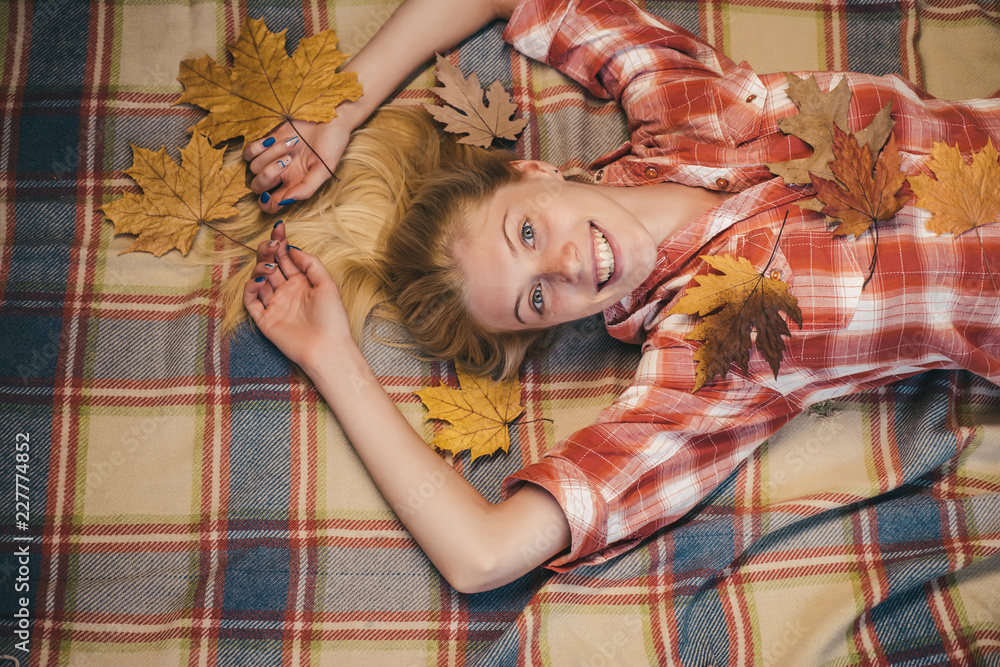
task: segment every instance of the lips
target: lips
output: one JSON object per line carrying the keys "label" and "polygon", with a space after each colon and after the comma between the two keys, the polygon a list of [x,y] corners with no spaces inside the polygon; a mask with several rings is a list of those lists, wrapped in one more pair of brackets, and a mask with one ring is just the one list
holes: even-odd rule
{"label": "lips", "polygon": [[609,243],[601,231],[591,223],[591,229],[593,240],[593,246],[595,261],[595,268],[597,283],[597,289],[600,290],[609,280],[614,273],[615,265],[615,260],[613,252]]}

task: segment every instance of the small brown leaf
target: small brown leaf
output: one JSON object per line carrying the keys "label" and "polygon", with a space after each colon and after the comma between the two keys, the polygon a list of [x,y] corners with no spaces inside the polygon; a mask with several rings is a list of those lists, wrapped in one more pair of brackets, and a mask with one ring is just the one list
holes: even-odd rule
{"label": "small brown leaf", "polygon": [[336,72],[347,56],[336,49],[336,34],[331,29],[302,39],[293,57],[289,59],[285,47],[285,33],[271,33],[261,19],[247,18],[242,26],[238,40],[228,46],[234,60],[232,68],[219,65],[209,56],[182,61],[178,79],[186,88],[176,103],[189,102],[210,111],[208,115],[193,127],[206,135],[213,145],[242,135],[245,145],[262,137],[283,121],[292,120],[327,122],[337,115],[335,107],[343,101],[359,99],[363,90],[354,72]]}
{"label": "small brown leaf", "polygon": [[[849,133],[849,107],[852,94],[846,79],[842,79],[833,90],[826,92],[820,90],[814,76],[804,80],[789,72],[787,94],[800,110],[798,114],[779,121],[779,129],[804,141],[813,148],[813,153],[806,158],[765,164],[775,175],[781,176],[788,184],[810,184],[814,175],[833,180],[834,176],[829,164],[834,158],[835,127]],[[891,101],[872,120],[867,127],[855,133],[860,145],[868,144],[874,157],[884,145],[895,123],[891,118]]]}
{"label": "small brown leaf", "polygon": [[427,388],[415,392],[429,410],[424,419],[437,419],[447,421],[450,425],[437,433],[431,443],[440,449],[448,450],[456,454],[464,450],[469,450],[473,461],[480,456],[491,454],[500,449],[507,452],[510,444],[508,425],[517,419],[524,410],[520,403],[520,386],[516,377],[500,383],[466,374],[459,369],[458,376],[461,389],[456,389],[443,385]]}
{"label": "small brown leaf", "polygon": [[442,86],[431,89],[449,106],[424,105],[435,119],[446,125],[445,130],[451,133],[468,135],[459,139],[460,143],[489,147],[494,138],[514,140],[528,122],[525,118],[515,119],[510,118],[517,110],[509,95],[498,81],[493,82],[486,93],[486,104],[483,100],[484,93],[475,72],[466,79],[460,69],[438,53],[436,75]]}
{"label": "small brown leaf", "polygon": [[195,133],[187,146],[181,149],[181,164],[174,163],[164,147],[157,152],[133,146],[133,165],[126,172],[143,189],[143,194],[126,193],[120,198],[100,208],[114,224],[116,234],[135,234],[139,237],[123,252],[146,251],[158,256],[176,248],[186,255],[201,224],[213,220],[228,218],[238,213],[234,205],[243,195],[251,192],[245,185],[245,172],[242,163],[223,170],[224,149],[214,149],[203,135]]}
{"label": "small brown leaf", "polygon": [[950,233],[957,235],[982,225],[996,223],[1000,217],[1000,167],[997,150],[989,139],[987,144],[979,151],[973,154],[971,164],[966,163],[959,149],[940,142],[935,142],[927,165],[934,173],[934,178],[924,175],[916,175],[909,178],[910,185],[917,197],[915,205],[930,211],[934,215],[925,226],[936,234]]}
{"label": "small brown leaf", "polygon": [[755,347],[764,356],[776,378],[785,347],[782,337],[791,335],[786,322],[779,314],[781,310],[801,327],[802,316],[795,296],[790,293],[788,284],[779,279],[765,276],[757,272],[746,258],[727,255],[702,257],[710,266],[722,273],[696,276],[697,286],[689,288],[668,314],[678,313],[702,316],[702,320],[685,338],[704,342],[693,355],[697,365],[694,393],[717,375],[725,378],[731,364],[735,362],[744,374],[748,370],[752,331],[756,331]]}
{"label": "small brown leaf", "polygon": [[835,161],[830,164],[838,183],[814,175],[814,186],[817,192],[817,197],[824,205],[822,212],[841,224],[833,231],[835,235],[861,234],[877,221],[889,220],[904,206],[908,197],[899,193],[908,175],[900,171],[901,157],[892,136],[877,160],[873,160],[871,152],[863,148],[852,134],[834,128],[835,137],[834,146]]}

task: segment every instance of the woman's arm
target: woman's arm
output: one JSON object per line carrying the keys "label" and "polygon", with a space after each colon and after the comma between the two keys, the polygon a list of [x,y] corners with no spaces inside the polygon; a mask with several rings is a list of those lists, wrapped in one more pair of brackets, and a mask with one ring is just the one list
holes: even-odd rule
{"label": "woman's arm", "polygon": [[[287,200],[302,200],[311,196],[331,176],[327,168],[334,169],[348,141],[351,131],[363,123],[407,77],[435,53],[447,50],[495,19],[510,17],[517,0],[406,0],[345,67],[355,72],[363,87],[363,95],[356,101],[343,103],[337,107],[337,116],[328,123],[284,123],[267,137],[248,145],[243,153],[255,175],[251,187],[256,194],[269,193],[261,199],[261,209],[275,213]],[[321,161],[307,148],[306,142],[322,155]]]}
{"label": "woman's arm", "polygon": [[262,332],[307,373],[326,400],[379,489],[412,536],[451,585],[461,592],[471,593],[498,587],[515,579],[538,566],[569,546],[570,536],[567,520],[555,498],[541,488],[528,483],[503,503],[491,504],[424,442],[404,418],[379,383],[352,338],[336,284],[316,257],[289,247],[284,239],[284,225],[279,224],[272,233],[273,245],[261,244],[255,276],[265,280],[247,282],[244,304]]}

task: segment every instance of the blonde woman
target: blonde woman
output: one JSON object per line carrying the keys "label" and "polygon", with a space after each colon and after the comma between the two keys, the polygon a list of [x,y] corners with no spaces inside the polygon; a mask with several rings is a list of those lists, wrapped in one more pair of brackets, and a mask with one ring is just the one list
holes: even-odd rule
{"label": "blonde woman", "polygon": [[[923,229],[928,213],[909,205],[879,228],[878,265],[864,290],[873,246],[863,240],[832,236],[823,216],[797,206],[813,192],[772,177],[765,164],[809,155],[809,146],[778,131],[777,121],[798,112],[787,96],[785,75],[757,75],[686,32],[647,15],[625,0],[408,1],[352,62],[366,93],[328,125],[296,125],[324,158],[320,161],[288,125],[246,148],[262,210],[269,213],[311,197],[288,224],[276,223],[232,288],[231,325],[241,302],[262,332],[307,373],[327,401],[381,491],[443,576],[459,591],[475,592],[505,584],[541,564],[560,571],[610,558],[683,515],[776,429],[813,402],[876,386],[932,368],[966,368],[996,382],[1000,379],[1000,302],[990,267],[1000,267],[1000,225],[981,226],[979,236],[937,237]],[[424,349],[482,373],[510,375],[553,325],[602,312],[612,336],[644,346],[633,384],[598,420],[504,483],[502,503],[490,504],[422,441],[379,385],[355,343],[364,315],[379,302],[407,326]],[[631,142],[595,165],[593,183],[569,181],[552,164],[459,147],[443,139],[420,111],[384,110],[353,134],[413,68],[498,17],[510,18],[504,37],[526,54],[559,68],[595,94],[619,100],[629,118]],[[729,252],[791,285],[803,322],[792,329],[778,373],[753,354],[747,374],[733,368],[695,392],[693,319],[667,312],[707,266],[702,256]],[[851,128],[864,127],[890,101],[904,171],[920,172],[934,141],[945,141],[969,153],[1000,141],[1000,100],[936,101],[895,77],[820,73],[816,80],[825,91],[845,79],[852,90]],[[431,476],[445,481],[419,511],[405,511],[406,498]],[[338,163],[339,181],[328,184],[324,164]]]}

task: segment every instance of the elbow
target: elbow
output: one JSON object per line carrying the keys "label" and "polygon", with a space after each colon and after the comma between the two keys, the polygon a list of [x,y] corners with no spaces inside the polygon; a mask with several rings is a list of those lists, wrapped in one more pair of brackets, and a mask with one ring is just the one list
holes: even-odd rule
{"label": "elbow", "polygon": [[517,578],[518,574],[505,571],[498,559],[489,554],[484,554],[474,557],[466,558],[462,562],[453,564],[447,571],[441,569],[441,574],[456,591],[465,594],[479,593],[494,589],[507,584]]}

